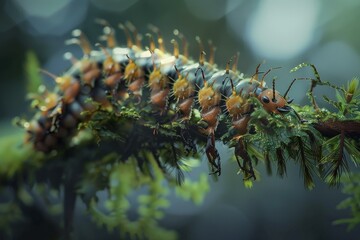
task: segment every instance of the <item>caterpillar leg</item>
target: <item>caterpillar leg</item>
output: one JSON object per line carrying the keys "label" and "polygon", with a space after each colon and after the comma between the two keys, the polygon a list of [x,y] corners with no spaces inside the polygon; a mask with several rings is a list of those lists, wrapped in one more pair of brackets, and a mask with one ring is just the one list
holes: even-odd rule
{"label": "caterpillar leg", "polygon": [[209,135],[208,136],[206,148],[206,153],[208,160],[210,163],[212,168],[212,172],[209,174],[217,174],[219,177],[221,174],[221,167],[220,156],[216,148],[215,147],[215,137],[213,133]]}
{"label": "caterpillar leg", "polygon": [[186,127],[187,128],[179,130],[181,131],[180,134],[182,138],[185,148],[186,153],[188,156],[191,152],[196,153],[197,151],[196,144],[195,146],[194,140],[189,132],[189,129],[186,123]]}
{"label": "caterpillar leg", "polygon": [[[245,175],[244,180],[246,180],[252,178],[255,180],[256,180],[256,178],[252,164],[251,158],[250,157],[246,151],[245,144],[243,138],[239,138],[239,140],[238,144],[235,148],[235,156],[237,160],[237,162],[240,168],[244,173]],[[241,157],[243,161],[243,164],[241,165],[240,161],[237,157]]]}

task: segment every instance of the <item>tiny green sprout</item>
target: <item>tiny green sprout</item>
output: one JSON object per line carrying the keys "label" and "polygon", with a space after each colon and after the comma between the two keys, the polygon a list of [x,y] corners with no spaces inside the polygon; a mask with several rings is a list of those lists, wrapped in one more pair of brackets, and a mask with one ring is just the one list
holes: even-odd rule
{"label": "tiny green sprout", "polygon": [[253,187],[253,183],[252,180],[248,179],[249,180],[244,180],[244,184],[245,188],[250,189]]}
{"label": "tiny green sprout", "polygon": [[350,82],[349,81],[347,85],[346,96],[346,102],[349,103],[352,101],[353,97],[355,97],[360,94],[359,85],[359,79],[357,78],[353,78]]}

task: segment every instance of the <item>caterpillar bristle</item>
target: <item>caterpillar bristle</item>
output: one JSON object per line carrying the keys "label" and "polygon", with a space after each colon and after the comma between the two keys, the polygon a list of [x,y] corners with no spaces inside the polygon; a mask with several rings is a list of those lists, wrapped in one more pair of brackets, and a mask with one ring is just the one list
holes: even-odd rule
{"label": "caterpillar bristle", "polygon": [[134,45],[132,40],[131,36],[127,27],[121,23],[119,23],[118,26],[120,29],[124,31],[127,41],[127,47],[131,49],[133,46]]}

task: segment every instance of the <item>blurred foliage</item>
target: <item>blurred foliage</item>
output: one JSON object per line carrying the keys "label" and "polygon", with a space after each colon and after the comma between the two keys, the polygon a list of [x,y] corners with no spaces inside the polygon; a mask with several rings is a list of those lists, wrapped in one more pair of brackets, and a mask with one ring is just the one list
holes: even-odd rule
{"label": "blurred foliage", "polygon": [[27,81],[27,92],[30,93],[35,93],[37,92],[39,87],[42,83],[42,79],[39,74],[40,65],[38,60],[34,52],[29,50],[26,54],[25,69]]}
{"label": "blurred foliage", "polygon": [[349,175],[351,176],[343,177],[342,179],[342,183],[343,185],[342,189],[343,193],[349,195],[349,197],[342,201],[337,207],[339,209],[349,209],[351,212],[352,217],[341,219],[334,221],[334,224],[344,224],[348,225],[348,230],[352,230],[353,229],[360,224],[360,173],[353,173]]}
{"label": "blurred foliage", "polygon": [[0,179],[11,179],[15,177],[17,173],[25,168],[25,172],[27,167],[32,166],[41,166],[41,162],[44,157],[42,153],[34,151],[32,146],[28,144],[24,144],[23,141],[24,136],[23,132],[18,132],[20,133],[3,136],[0,139],[0,167]]}
{"label": "blurred foliage", "polygon": [[[100,225],[105,225],[110,231],[114,228],[118,227],[122,238],[130,237],[130,239],[176,239],[176,232],[166,230],[159,227],[157,221],[163,217],[163,212],[161,209],[169,206],[170,202],[166,199],[169,189],[164,186],[164,176],[161,170],[151,155],[143,152],[144,156],[148,159],[152,167],[153,177],[149,175],[137,171],[135,159],[130,159],[125,163],[121,163],[111,167],[111,171],[109,177],[109,196],[105,203],[105,208],[110,214],[106,214],[98,210],[94,199],[90,200],[89,211],[92,215],[95,221]],[[146,186],[147,192],[138,196],[138,218],[135,220],[129,220],[127,212],[133,203],[129,202],[127,198],[133,190]]]}
{"label": "blurred foliage", "polygon": [[0,216],[1,214],[0,223],[0,237],[2,236],[1,233],[3,233],[3,237],[5,236],[10,239],[10,238],[14,237],[13,231],[11,225],[22,220],[22,215],[21,211],[19,207],[16,203],[10,202],[6,203],[0,203]]}

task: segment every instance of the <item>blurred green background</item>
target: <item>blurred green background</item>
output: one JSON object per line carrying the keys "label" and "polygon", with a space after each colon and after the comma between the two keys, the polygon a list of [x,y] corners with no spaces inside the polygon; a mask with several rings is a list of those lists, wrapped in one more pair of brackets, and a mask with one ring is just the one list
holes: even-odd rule
{"label": "blurred green background", "polygon": [[[70,51],[80,58],[82,53],[77,46],[67,46],[63,43],[71,37],[71,31],[76,28],[82,29],[93,43],[97,42],[102,28],[93,22],[95,18],[104,18],[116,27],[119,22],[131,21],[142,34],[149,32],[148,23],[154,24],[160,28],[165,40],[167,48],[171,49],[170,39],[174,38],[173,29],[178,29],[186,36],[190,44],[189,52],[193,58],[198,59],[199,49],[195,41],[195,36],[200,36],[205,43],[210,38],[217,47],[216,60],[219,67],[223,68],[230,57],[239,51],[240,57],[238,66],[241,72],[250,75],[254,73],[256,65],[264,60],[263,70],[281,65],[281,69],[273,71],[267,79],[277,76],[277,89],[284,92],[292,79],[296,77],[313,77],[311,70],[302,70],[295,74],[288,73],[291,68],[305,61],[315,64],[318,69],[322,79],[340,85],[344,84],[353,77],[360,75],[360,26],[360,1],[356,0],[337,1],[333,0],[259,0],[255,1],[233,0],[220,1],[198,0],[171,1],[129,0],[66,0],[62,1],[50,0],[3,0],[0,4],[1,8],[0,21],[1,76],[0,85],[0,136],[10,133],[16,129],[10,127],[10,120],[16,116],[28,116],[29,103],[25,101],[26,92],[25,88],[26,76],[24,69],[26,52],[32,50],[37,54],[42,68],[56,74],[62,74],[71,64],[62,57],[65,52]],[[347,216],[348,212],[336,210],[336,206],[345,196],[340,193],[340,189],[330,189],[320,181],[312,192],[305,190],[297,166],[289,165],[287,177],[281,179],[276,176],[266,176],[263,166],[258,167],[263,178],[250,190],[244,188],[241,177],[236,174],[236,163],[226,160],[233,151],[222,147],[224,171],[218,182],[211,181],[211,191],[203,205],[198,206],[173,198],[172,208],[167,211],[167,215],[163,222],[164,226],[178,230],[182,239],[217,239],[221,238],[230,239],[359,239],[360,228],[348,233],[345,226],[333,226],[332,221]],[[101,232],[81,212],[81,205],[74,224],[77,236],[89,239],[99,239]],[[307,82],[297,82],[290,94],[297,104],[307,103],[306,92],[309,86]],[[318,96],[325,94],[332,96],[333,92],[324,87],[316,90]],[[118,31],[117,37],[120,44],[126,43],[122,32]],[[202,171],[207,171],[206,161],[202,160]],[[44,77],[44,83],[51,85],[51,79]],[[190,176],[197,177],[198,171]]]}

